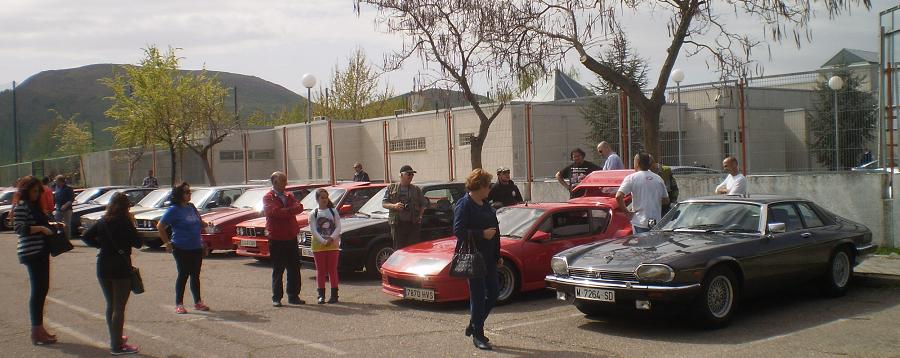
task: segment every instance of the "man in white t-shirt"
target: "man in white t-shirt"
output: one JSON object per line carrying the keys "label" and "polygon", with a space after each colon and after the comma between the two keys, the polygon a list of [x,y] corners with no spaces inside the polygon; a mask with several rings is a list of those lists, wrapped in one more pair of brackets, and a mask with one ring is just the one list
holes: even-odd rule
{"label": "man in white t-shirt", "polygon": [[743,196],[747,194],[747,184],[746,179],[743,174],[739,173],[737,159],[730,155],[723,160],[723,169],[728,175],[724,181],[716,187],[715,192],[718,194],[735,195],[739,195]]}
{"label": "man in white t-shirt", "polygon": [[[650,154],[642,153],[635,156],[633,165],[639,170],[625,177],[616,194],[618,206],[617,210],[624,211],[631,219],[634,234],[650,231],[651,221],[658,222],[662,216],[661,207],[669,204],[668,193],[663,179],[658,175],[650,171],[651,163]],[[632,197],[632,208],[629,212],[623,198],[630,193]]]}

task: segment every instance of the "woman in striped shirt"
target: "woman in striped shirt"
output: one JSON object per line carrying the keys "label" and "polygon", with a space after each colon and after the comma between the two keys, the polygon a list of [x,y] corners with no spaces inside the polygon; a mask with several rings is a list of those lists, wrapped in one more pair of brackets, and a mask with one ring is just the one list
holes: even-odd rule
{"label": "woman in striped shirt", "polygon": [[46,214],[41,207],[41,198],[43,186],[40,180],[31,176],[26,176],[19,181],[16,204],[14,211],[14,228],[18,238],[17,254],[20,262],[26,265],[29,275],[31,287],[31,295],[29,304],[32,329],[31,339],[33,344],[40,345],[55,343],[56,337],[48,333],[43,326],[44,305],[49,289],[50,274],[49,269],[49,250],[45,242],[45,237],[54,234]]}

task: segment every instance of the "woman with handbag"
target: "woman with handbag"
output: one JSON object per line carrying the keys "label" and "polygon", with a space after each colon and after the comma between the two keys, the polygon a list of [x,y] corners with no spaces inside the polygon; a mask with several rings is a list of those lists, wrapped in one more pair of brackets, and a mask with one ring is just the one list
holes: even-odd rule
{"label": "woman with handbag", "polygon": [[31,176],[25,176],[18,181],[14,213],[14,229],[18,237],[17,255],[21,263],[26,265],[29,276],[31,288],[29,307],[32,328],[31,333],[31,340],[34,345],[43,345],[57,342],[56,336],[47,332],[43,326],[44,306],[49,289],[50,271],[50,251],[46,240],[54,234],[47,216],[41,205],[43,186],[40,180]]}
{"label": "woman with handbag", "polygon": [[[201,228],[206,225],[202,220],[198,211],[191,201],[191,190],[188,183],[184,182],[174,188],[172,192],[172,204],[166,211],[156,226],[167,251],[173,254],[178,274],[176,281],[176,306],[175,313],[180,314],[188,313],[183,304],[185,286],[189,279],[191,292],[195,303],[194,309],[200,311],[209,311],[209,307],[202,301],[200,291],[200,273],[205,250],[201,238]],[[165,229],[171,228],[171,237]]]}
{"label": "woman with handbag", "polygon": [[479,253],[483,260],[473,260],[475,264],[485,266],[472,268],[468,280],[470,295],[470,322],[465,331],[465,336],[473,336],[473,343],[478,349],[487,350],[493,349],[484,333],[484,324],[497,299],[499,282],[497,265],[501,262],[498,229],[499,225],[495,211],[486,200],[490,193],[492,175],[481,169],[475,169],[467,177],[465,186],[468,193],[457,202],[454,214],[454,223],[453,228],[457,241],[457,252],[466,247],[473,252]]}
{"label": "woman with handbag", "polygon": [[115,193],[112,198],[103,217],[94,224],[83,234],[82,239],[87,246],[99,248],[97,259],[97,274],[100,285],[107,303],[106,320],[110,337],[110,347],[112,355],[133,354],[139,352],[139,347],[126,344],[127,337],[123,335],[126,305],[130,296],[132,288],[131,277],[133,273],[131,258],[132,248],[140,248],[142,243],[134,224],[134,220],[129,211],[129,199],[124,193]]}

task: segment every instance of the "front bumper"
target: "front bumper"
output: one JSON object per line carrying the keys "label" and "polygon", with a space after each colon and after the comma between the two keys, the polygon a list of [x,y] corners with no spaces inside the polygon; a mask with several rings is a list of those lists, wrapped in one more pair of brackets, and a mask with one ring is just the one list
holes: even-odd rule
{"label": "front bumper", "polygon": [[210,234],[202,233],[201,238],[203,242],[209,249],[214,250],[233,250],[236,248],[237,244],[232,241],[232,236],[224,232],[220,232],[215,234]]}
{"label": "front bumper", "polygon": [[856,250],[855,261],[855,265],[859,265],[861,263],[866,259],[877,251],[878,246],[874,244],[869,244],[869,245],[857,247]]}
{"label": "front bumper", "polygon": [[[549,287],[554,289],[559,293],[563,293],[566,300],[575,300],[575,287],[602,289],[615,291],[616,303],[638,301],[636,300],[680,303],[686,303],[692,301],[699,292],[701,287],[700,283],[665,285],[657,285],[634,282],[594,280],[568,277],[562,277],[551,274],[544,277]],[[563,295],[558,294],[558,298],[563,299]]]}
{"label": "front bumper", "polygon": [[138,234],[142,239],[145,242],[149,242],[154,241],[159,239],[159,232],[156,230],[144,230],[138,229]]}
{"label": "front bumper", "polygon": [[467,280],[444,276],[421,276],[396,272],[386,269],[382,269],[382,292],[388,295],[405,299],[405,290],[407,287],[412,288],[434,290],[434,302],[444,302],[463,301],[469,299],[469,292]]}
{"label": "front bumper", "polygon": [[[268,238],[263,237],[235,236],[231,239],[235,249],[236,255],[249,257],[262,258],[268,258],[269,256]],[[244,242],[253,242],[255,246],[245,245],[247,246],[241,244],[242,240]]]}

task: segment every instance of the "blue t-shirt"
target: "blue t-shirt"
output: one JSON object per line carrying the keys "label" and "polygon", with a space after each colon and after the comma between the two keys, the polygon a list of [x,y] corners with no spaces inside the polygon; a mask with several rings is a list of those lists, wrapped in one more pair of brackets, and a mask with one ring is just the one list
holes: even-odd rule
{"label": "blue t-shirt", "polygon": [[183,250],[202,249],[201,230],[201,220],[192,204],[182,206],[173,205],[168,208],[160,220],[160,222],[172,228],[171,242],[173,246]]}

